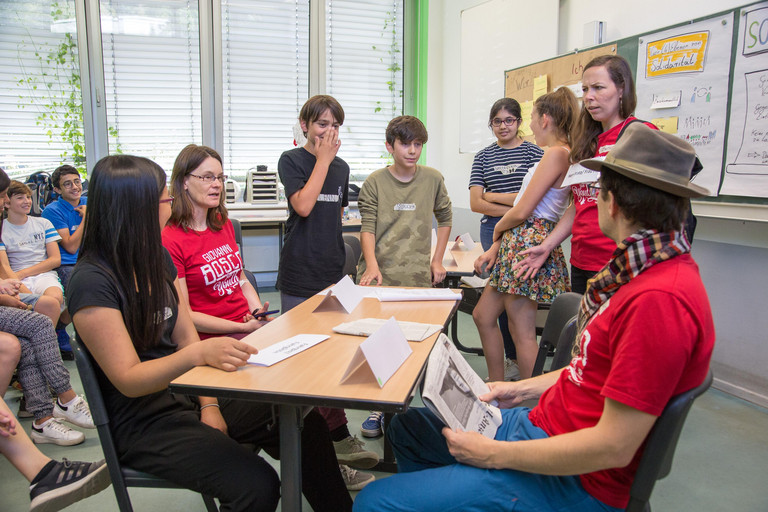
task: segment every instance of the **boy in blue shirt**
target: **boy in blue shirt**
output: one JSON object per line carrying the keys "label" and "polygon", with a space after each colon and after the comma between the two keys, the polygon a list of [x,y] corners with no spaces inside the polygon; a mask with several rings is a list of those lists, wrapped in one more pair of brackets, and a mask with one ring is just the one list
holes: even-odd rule
{"label": "boy in blue shirt", "polygon": [[[83,220],[86,209],[87,198],[82,196],[83,187],[79,171],[71,165],[62,165],[52,172],[51,181],[55,192],[59,195],[59,199],[47,205],[42,213],[42,217],[51,222],[61,238],[59,242],[61,258],[61,264],[56,270],[62,286],[65,291],[71,273],[77,260],[80,244],[84,230]],[[63,358],[70,359],[71,348],[65,326],[69,321],[69,316],[65,310],[56,329]]]}
{"label": "boy in blue shirt", "polygon": [[86,209],[87,198],[82,196],[83,187],[79,172],[71,165],[62,165],[53,172],[51,179],[55,192],[60,196],[58,200],[51,203],[43,210],[42,217],[50,221],[61,237],[59,243],[61,251],[61,265],[56,270],[65,290],[71,273],[77,259],[79,248],[83,233],[83,226],[82,222]]}

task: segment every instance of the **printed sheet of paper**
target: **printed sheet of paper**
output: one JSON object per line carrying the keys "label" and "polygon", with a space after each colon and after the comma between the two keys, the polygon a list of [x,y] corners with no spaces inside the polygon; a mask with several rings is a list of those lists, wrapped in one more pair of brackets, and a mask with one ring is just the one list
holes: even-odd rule
{"label": "printed sheet of paper", "polygon": [[299,353],[331,337],[327,335],[301,334],[276,343],[261,350],[256,354],[251,355],[248,360],[248,363],[260,366],[264,366],[268,367]]}
{"label": "printed sheet of paper", "polygon": [[312,312],[335,311],[342,309],[348,313],[352,312],[366,295],[351,279],[347,274],[339,282],[328,290],[325,297]]}
{"label": "printed sheet of paper", "polygon": [[[600,177],[600,172],[591,170],[577,163],[571,165],[562,184],[562,188],[581,183],[592,183],[598,181]],[[596,158],[604,159],[604,157],[598,157]]]}
{"label": "printed sheet of paper", "polygon": [[[357,336],[369,336],[382,327],[389,320],[374,318],[366,318],[340,324],[334,327],[332,331],[342,334]],[[442,325],[428,324],[415,322],[397,321],[398,325],[408,341],[419,342],[442,330]]]}
{"label": "printed sheet of paper", "polygon": [[380,387],[383,387],[390,378],[410,355],[412,351],[395,318],[391,317],[383,326],[364,341],[360,345],[341,379],[341,383],[367,363]]}
{"label": "printed sheet of paper", "polygon": [[463,295],[446,288],[417,288],[413,289],[397,288],[381,288],[374,290],[375,297],[382,302],[403,301],[424,301],[447,300],[461,300]]}

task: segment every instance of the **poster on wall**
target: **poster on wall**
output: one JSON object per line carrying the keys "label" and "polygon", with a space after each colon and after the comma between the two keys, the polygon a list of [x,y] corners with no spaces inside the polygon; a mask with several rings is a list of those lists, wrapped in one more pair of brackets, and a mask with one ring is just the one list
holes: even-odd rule
{"label": "poster on wall", "polygon": [[738,45],[734,66],[730,118],[725,170],[721,194],[757,197],[768,197],[768,1],[741,9],[739,24]]}
{"label": "poster on wall", "polygon": [[725,142],[726,112],[728,93],[728,75],[724,70],[730,69],[733,29],[733,14],[722,16],[641,37],[638,46],[638,67],[636,75],[638,102],[635,115],[641,119],[653,122],[661,130],[674,134],[693,145],[704,169],[693,179],[695,183],[708,189],[712,195],[716,195],[720,182]]}

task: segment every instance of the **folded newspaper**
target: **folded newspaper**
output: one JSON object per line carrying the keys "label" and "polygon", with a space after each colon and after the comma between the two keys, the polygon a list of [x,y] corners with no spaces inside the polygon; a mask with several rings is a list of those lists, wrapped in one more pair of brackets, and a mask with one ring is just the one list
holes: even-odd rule
{"label": "folded newspaper", "polygon": [[[357,336],[369,336],[382,327],[388,319],[366,318],[340,324],[334,327],[333,331],[341,334],[345,334]],[[434,324],[419,323],[415,322],[398,321],[397,323],[407,340],[418,342],[423,340],[442,330],[442,326]]]}
{"label": "folded newspaper", "polygon": [[445,334],[441,334],[430,355],[422,390],[422,399],[425,405],[451,429],[466,431],[476,431],[492,439],[502,422],[500,408],[480,400],[478,396],[488,392],[489,388],[470,366]]}

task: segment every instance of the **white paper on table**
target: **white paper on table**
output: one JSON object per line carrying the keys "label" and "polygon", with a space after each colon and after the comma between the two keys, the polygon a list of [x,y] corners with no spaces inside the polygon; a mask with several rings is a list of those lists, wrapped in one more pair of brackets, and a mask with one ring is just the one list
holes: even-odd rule
{"label": "white paper on table", "polygon": [[490,278],[483,279],[478,276],[464,276],[460,278],[460,282],[469,286],[473,288],[484,288]]}
{"label": "white paper on table", "polygon": [[[342,334],[357,336],[369,336],[382,327],[389,320],[376,318],[366,318],[344,323],[334,326],[333,331]],[[441,325],[414,322],[398,321],[398,325],[401,330],[408,341],[420,342],[442,330]]]}
{"label": "white paper on table", "polygon": [[[582,183],[592,183],[598,181],[600,177],[600,172],[591,170],[577,163],[571,165],[562,183],[561,188],[569,187],[569,186]],[[595,159],[604,159],[604,157],[595,157]]]}
{"label": "white paper on table", "polygon": [[381,302],[404,301],[425,301],[448,300],[461,300],[463,295],[459,292],[455,292],[448,288],[417,288],[413,289],[397,288],[383,288],[375,290],[376,298]]}
{"label": "white paper on table", "polygon": [[347,313],[351,313],[363,299],[365,294],[351,279],[347,274],[339,282],[328,290],[325,297],[315,309],[313,312],[334,310],[338,310],[340,305]]}
{"label": "white paper on table", "polygon": [[682,93],[681,89],[676,91],[657,94],[653,94],[653,97],[650,109],[657,109],[676,108],[680,106]]}
{"label": "white paper on table", "polygon": [[443,256],[442,262],[443,266],[450,267],[454,267],[458,266],[458,263],[454,256],[452,255],[450,250],[446,250]]}
{"label": "white paper on table", "polygon": [[474,249],[475,245],[476,245],[471,236],[468,232],[459,236],[451,248],[451,250],[461,250],[462,241],[466,249],[470,251]]}
{"label": "white paper on table", "polygon": [[384,385],[410,355],[412,351],[395,318],[391,317],[382,327],[361,343],[341,379],[341,383],[367,363],[374,375],[380,387]]}
{"label": "white paper on table", "polygon": [[249,356],[248,363],[260,366],[271,366],[281,361],[299,353],[331,337],[327,335],[304,334],[300,334],[274,344],[261,350],[256,354]]}

